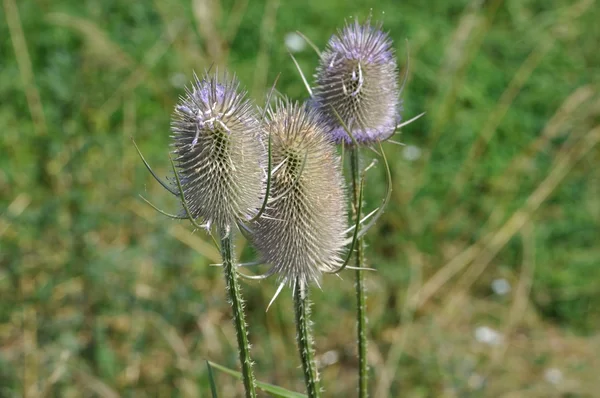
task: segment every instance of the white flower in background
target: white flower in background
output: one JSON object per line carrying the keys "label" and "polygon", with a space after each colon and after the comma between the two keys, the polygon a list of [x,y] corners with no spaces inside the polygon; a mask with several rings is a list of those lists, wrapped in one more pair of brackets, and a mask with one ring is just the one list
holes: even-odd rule
{"label": "white flower in background", "polygon": [[290,52],[295,53],[300,52],[304,50],[306,46],[306,42],[298,33],[294,32],[290,32],[285,35],[284,41],[286,46]]}
{"label": "white flower in background", "polygon": [[502,334],[495,330],[487,326],[482,326],[475,329],[475,338],[478,342],[494,346],[498,345],[502,343],[503,338]]}
{"label": "white flower in background", "polygon": [[485,385],[485,378],[481,375],[477,373],[472,373],[468,379],[468,383],[469,387],[473,390],[478,390],[482,389]]}
{"label": "white flower in background", "polygon": [[338,362],[339,360],[339,354],[337,351],[333,350],[329,350],[322,355],[319,361],[319,366],[324,367],[332,365]]}
{"label": "white flower in background", "polygon": [[511,292],[511,288],[512,289],[510,284],[506,279],[502,278],[497,278],[499,279],[494,279],[491,284],[491,287],[494,293],[501,296],[505,295]]}
{"label": "white flower in background", "polygon": [[420,148],[416,146],[412,145],[408,145],[404,147],[403,153],[403,157],[408,161],[414,161],[418,160],[421,156],[422,152]]}
{"label": "white flower in background", "polygon": [[169,78],[169,80],[172,86],[176,88],[184,88],[188,81],[188,79],[186,75],[182,73],[173,73]]}
{"label": "white flower in background", "polygon": [[544,376],[545,380],[549,383],[555,385],[559,384],[563,379],[563,375],[562,371],[556,368],[549,368],[545,370]]}

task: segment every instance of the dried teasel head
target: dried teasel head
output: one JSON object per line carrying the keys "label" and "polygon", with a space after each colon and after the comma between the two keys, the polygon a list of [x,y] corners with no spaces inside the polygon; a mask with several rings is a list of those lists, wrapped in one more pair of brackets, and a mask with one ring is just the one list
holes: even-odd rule
{"label": "dried teasel head", "polygon": [[372,26],[369,19],[362,25],[356,20],[346,26],[330,39],[323,53],[315,76],[316,80],[314,91],[314,104],[323,114],[333,139],[338,143],[343,142],[350,144],[354,142],[345,129],[349,129],[357,143],[366,145],[387,139],[391,136],[401,119],[400,112],[400,90],[397,79],[398,71],[395,54],[392,46],[392,42],[387,33],[383,32],[381,24]]}
{"label": "dried teasel head", "polygon": [[176,105],[172,119],[172,135],[176,169],[180,179],[187,205],[193,219],[202,218],[208,226],[213,225],[225,229],[239,221],[247,221],[256,213],[262,202],[267,155],[264,140],[264,130],[258,118],[257,110],[246,97],[246,93],[241,91],[237,79],[226,74],[221,78],[217,72],[213,75],[205,73],[201,79],[195,76],[192,84]]}
{"label": "dried teasel head", "polygon": [[298,281],[303,287],[312,281],[318,282],[321,273],[333,271],[341,265],[340,255],[344,248],[347,219],[345,192],[340,163],[333,144],[315,110],[289,101],[279,101],[268,113],[267,128],[272,140],[272,159],[275,167],[271,177],[271,199],[263,217],[251,225],[253,242],[258,251],[261,261],[272,266],[268,274],[277,274],[282,283],[292,284]]}

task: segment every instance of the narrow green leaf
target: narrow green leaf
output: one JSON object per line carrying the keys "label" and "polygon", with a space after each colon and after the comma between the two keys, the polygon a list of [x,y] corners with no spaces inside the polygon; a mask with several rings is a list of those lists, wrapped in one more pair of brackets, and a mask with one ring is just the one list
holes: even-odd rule
{"label": "narrow green leaf", "polygon": [[215,382],[214,377],[212,370],[211,363],[208,361],[206,361],[207,366],[208,370],[208,375],[212,397],[213,398],[218,398],[218,395]]}
{"label": "narrow green leaf", "polygon": [[[263,391],[268,393],[276,397],[287,398],[306,398],[307,396],[298,392],[290,391],[284,388],[272,385],[264,382],[256,381],[256,386]],[[242,380],[242,375],[241,373],[210,361],[206,361],[210,366],[239,380]]]}

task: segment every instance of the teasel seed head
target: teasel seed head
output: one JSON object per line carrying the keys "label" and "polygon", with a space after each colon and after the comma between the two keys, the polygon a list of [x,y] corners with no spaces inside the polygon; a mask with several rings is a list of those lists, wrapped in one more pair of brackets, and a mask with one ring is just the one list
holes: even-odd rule
{"label": "teasel seed head", "polygon": [[272,138],[272,160],[275,167],[271,177],[271,200],[263,217],[251,225],[253,242],[258,251],[261,261],[272,266],[271,272],[277,274],[282,283],[293,284],[297,279],[303,287],[312,281],[318,282],[322,272],[335,270],[341,263],[340,255],[344,247],[345,233],[347,222],[345,191],[340,165],[340,160],[316,110],[286,100],[277,102],[274,107],[269,109],[266,128]]}
{"label": "teasel seed head", "polygon": [[246,93],[240,90],[238,79],[224,74],[221,78],[217,72],[213,75],[205,73],[201,79],[195,76],[192,85],[180,99],[174,110],[171,127],[176,168],[181,181],[185,199],[193,219],[202,218],[208,226],[214,225],[222,229],[227,229],[237,222],[249,220],[261,205],[267,156],[264,141],[264,130],[258,119],[257,109],[246,97]]}
{"label": "teasel seed head", "polygon": [[344,123],[358,144],[367,144],[380,141],[390,138],[401,119],[397,63],[391,40],[387,33],[383,32],[381,23],[372,26],[369,19],[362,25],[356,20],[352,23],[347,23],[345,27],[330,39],[325,50],[321,53],[321,59],[315,76],[314,103],[324,116],[325,121],[330,128],[330,134],[337,143],[344,142],[349,144],[354,142],[344,129]]}

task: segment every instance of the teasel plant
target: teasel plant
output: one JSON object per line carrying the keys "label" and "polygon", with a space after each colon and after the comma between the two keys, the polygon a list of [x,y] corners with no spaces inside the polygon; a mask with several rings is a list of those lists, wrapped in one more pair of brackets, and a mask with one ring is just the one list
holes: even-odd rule
{"label": "teasel plant", "polygon": [[[296,103],[279,100],[274,107],[265,107],[260,118],[235,79],[206,73],[201,79],[195,76],[193,84],[175,107],[172,123],[173,152],[175,159],[171,159],[174,178],[164,181],[153,171],[134,141],[134,145],[144,164],[156,180],[168,191],[179,198],[182,208],[178,214],[170,214],[158,208],[142,196],[143,200],[162,214],[175,219],[188,219],[196,229],[207,231],[221,251],[228,295],[232,306],[246,396],[257,396],[237,275],[250,279],[264,279],[276,273],[281,283],[269,306],[288,284],[293,290],[298,345],[309,397],[320,396],[317,370],[315,366],[309,296],[309,284],[318,284],[323,273],[337,273],[348,267],[361,227],[373,214],[357,218],[356,224],[348,229],[344,185],[339,160],[327,128],[316,110]],[[256,246],[261,260],[244,264],[234,263],[232,243],[236,227]],[[239,266],[267,264],[273,266],[264,275],[247,275],[238,271]],[[220,246],[212,236],[213,225],[219,234]],[[275,88],[276,80],[266,100],[268,105]]]}
{"label": "teasel plant", "polygon": [[271,142],[270,159],[275,165],[270,178],[271,196],[263,216],[247,226],[246,233],[257,250],[259,259],[251,265],[269,264],[271,268],[262,275],[245,276],[251,279],[263,279],[275,274],[280,284],[269,306],[286,285],[292,287],[295,313],[297,343],[309,397],[320,397],[318,370],[314,361],[314,343],[310,311],[309,291],[312,284],[319,286],[322,275],[338,273],[348,266],[361,226],[369,218],[360,219],[349,229],[347,220],[346,189],[341,170],[341,163],[332,140],[316,109],[280,98],[267,112],[266,128]]}
{"label": "teasel plant", "polygon": [[[163,214],[172,218],[189,220],[196,229],[207,231],[216,245],[220,248],[229,304],[231,304],[246,397],[256,397],[256,384],[253,371],[242,297],[238,280],[238,270],[233,251],[234,233],[245,223],[251,223],[260,218],[267,201],[271,163],[269,154],[270,142],[266,137],[261,116],[240,86],[235,76],[206,71],[201,78],[195,75],[191,86],[179,100],[173,112],[171,125],[172,151],[174,159],[170,157],[174,178],[164,181],[156,175],[135,144],[136,149],[146,167],[157,181],[169,192],[179,198],[182,208],[178,214],[169,214],[159,209],[142,196],[144,201]],[[220,244],[216,242],[212,234],[213,228],[218,233]]]}
{"label": "teasel plant", "polygon": [[401,118],[402,103],[401,97],[408,75],[408,55],[405,74],[402,83],[398,82],[398,67],[392,41],[387,33],[383,32],[381,23],[372,24],[370,15],[362,25],[355,18],[330,38],[323,53],[305,36],[301,35],[319,56],[319,64],[316,70],[314,88],[310,86],[294,57],[290,54],[311,97],[309,103],[318,110],[332,140],[341,146],[343,158],[347,150],[349,160],[352,191],[351,199],[354,220],[359,220],[362,208],[362,188],[365,173],[373,164],[361,171],[360,148],[368,148],[383,160],[386,171],[387,189],[381,204],[375,211],[368,224],[364,225],[358,233],[354,261],[357,314],[357,337],[359,368],[358,392],[360,397],[368,397],[367,327],[366,304],[366,292],[363,271],[372,269],[366,267],[364,236],[383,213],[390,199],[392,190],[392,179],[390,169],[382,145],[383,141],[403,145],[392,139],[399,129],[422,117],[423,113],[405,122]]}

